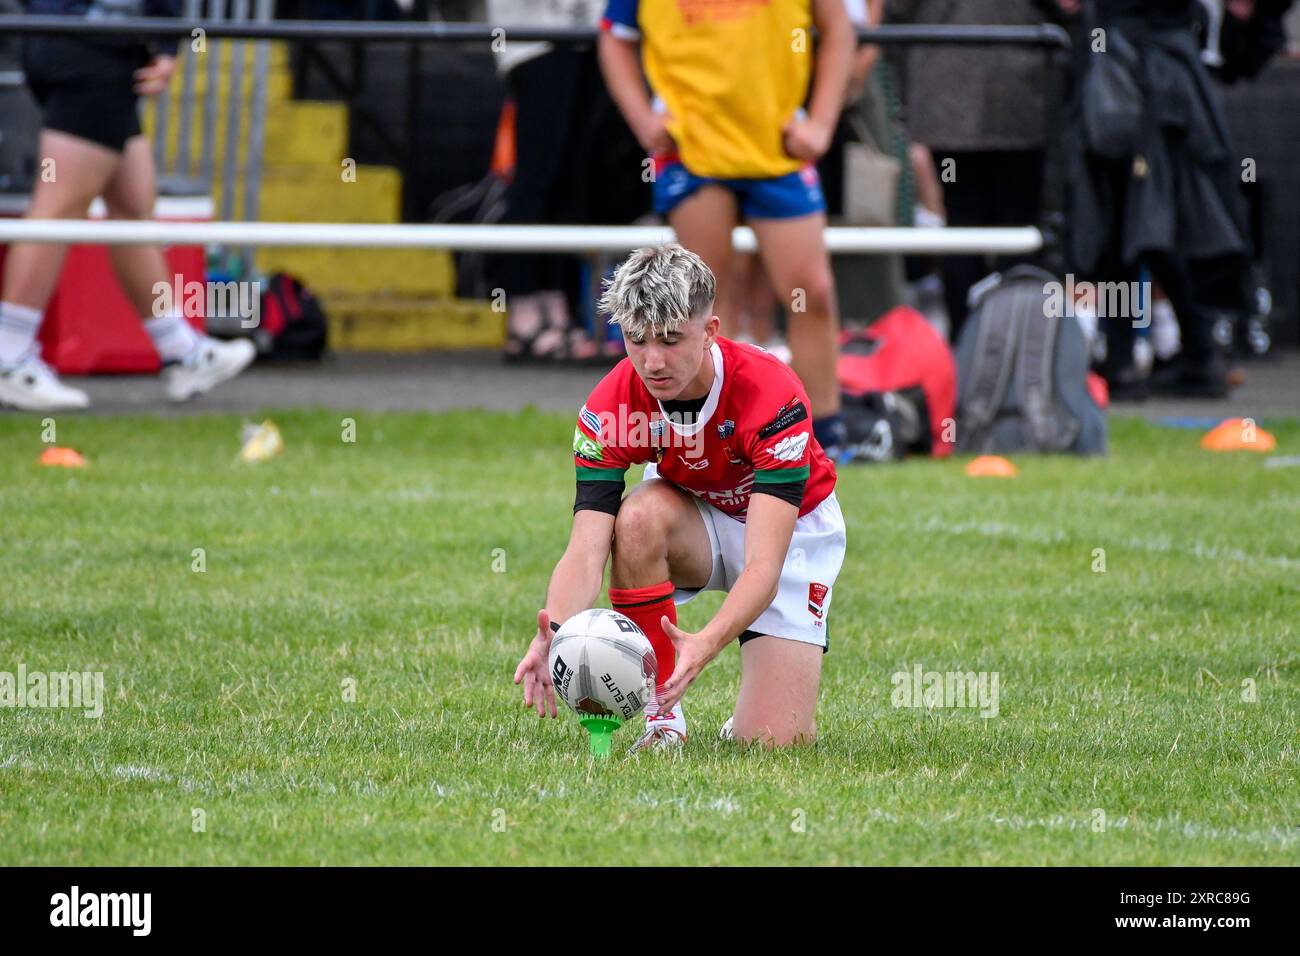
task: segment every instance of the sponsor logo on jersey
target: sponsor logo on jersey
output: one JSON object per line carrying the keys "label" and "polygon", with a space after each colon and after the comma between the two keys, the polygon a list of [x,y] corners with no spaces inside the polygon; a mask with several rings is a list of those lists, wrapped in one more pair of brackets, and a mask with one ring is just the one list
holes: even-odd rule
{"label": "sponsor logo on jersey", "polygon": [[693,463],[683,456],[679,455],[679,459],[686,468],[693,471],[705,470],[709,465],[709,459],[706,458],[696,463]]}
{"label": "sponsor logo on jersey", "polygon": [[717,426],[717,432],[720,439],[724,440],[731,436],[734,432],[735,424],[733,420],[728,419]]}
{"label": "sponsor logo on jersey", "polygon": [[600,418],[594,413],[584,404],[581,409],[579,415],[580,421],[587,426],[588,430],[593,434],[597,436],[601,435],[602,424]]}
{"label": "sponsor logo on jersey", "polygon": [[810,435],[806,432],[801,434],[787,436],[775,445],[767,450],[777,461],[797,461],[802,460]]}
{"label": "sponsor logo on jersey", "polygon": [[690,488],[685,489],[707,502],[719,507],[735,507],[743,505],[750,498],[755,478],[755,474],[751,472],[736,488],[718,491],[707,491]]}
{"label": "sponsor logo on jersey", "polygon": [[789,427],[808,418],[808,412],[804,403],[794,398],[782,406],[771,421],[761,428],[758,434],[759,439],[764,439],[775,435]]}
{"label": "sponsor logo on jersey", "polygon": [[724,450],[729,463],[735,466],[743,466],[745,463],[738,453],[730,446],[724,446]]}
{"label": "sponsor logo on jersey", "polygon": [[580,429],[575,427],[573,446],[573,453],[578,457],[588,461],[597,462],[603,461],[604,449],[600,443],[584,435]]}
{"label": "sponsor logo on jersey", "polygon": [[829,589],[827,585],[811,582],[809,586],[808,609],[816,618],[821,619],[824,614],[824,602]]}

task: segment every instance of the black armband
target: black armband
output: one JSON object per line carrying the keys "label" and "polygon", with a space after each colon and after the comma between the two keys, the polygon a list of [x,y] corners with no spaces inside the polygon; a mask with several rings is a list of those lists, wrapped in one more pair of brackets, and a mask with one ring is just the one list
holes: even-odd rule
{"label": "black armband", "polygon": [[773,483],[756,483],[751,490],[753,494],[765,494],[773,496],[797,507],[801,506],[806,482],[802,480],[797,481]]}
{"label": "black armband", "polygon": [[585,510],[593,510],[616,516],[619,509],[624,488],[624,481],[592,480],[577,480],[574,513]]}

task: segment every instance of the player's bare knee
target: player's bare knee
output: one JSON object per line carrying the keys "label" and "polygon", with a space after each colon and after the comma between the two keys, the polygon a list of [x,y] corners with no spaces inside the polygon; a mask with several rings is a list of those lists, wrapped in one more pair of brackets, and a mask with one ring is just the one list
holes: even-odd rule
{"label": "player's bare knee", "polygon": [[664,503],[661,496],[652,493],[630,494],[622,504],[616,518],[613,545],[615,567],[632,568],[664,558],[667,552],[667,532]]}

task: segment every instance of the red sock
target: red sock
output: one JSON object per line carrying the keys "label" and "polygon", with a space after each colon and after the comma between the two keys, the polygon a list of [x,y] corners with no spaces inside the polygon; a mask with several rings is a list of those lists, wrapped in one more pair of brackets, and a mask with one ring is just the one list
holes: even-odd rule
{"label": "red sock", "polygon": [[673,600],[674,586],[669,580],[660,584],[638,588],[609,588],[609,596],[613,609],[631,619],[647,636],[655,652],[658,667],[657,684],[662,686],[672,674],[675,664],[675,648],[670,638],[664,633],[660,621],[665,616],[675,625],[677,621],[676,605]]}

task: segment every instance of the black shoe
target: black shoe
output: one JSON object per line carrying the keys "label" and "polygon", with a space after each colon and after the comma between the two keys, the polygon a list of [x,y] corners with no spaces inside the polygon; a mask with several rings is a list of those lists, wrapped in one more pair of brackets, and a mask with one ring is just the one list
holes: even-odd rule
{"label": "black shoe", "polygon": [[1223,358],[1217,354],[1202,362],[1190,362],[1185,359],[1176,360],[1154,374],[1151,379],[1151,389],[1158,394],[1170,397],[1221,399],[1227,397],[1229,390],[1227,372]]}
{"label": "black shoe", "polygon": [[1150,394],[1149,380],[1132,362],[1122,367],[1102,369],[1102,374],[1107,382],[1109,399],[1113,401],[1130,402],[1146,401]]}

